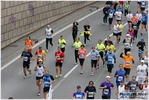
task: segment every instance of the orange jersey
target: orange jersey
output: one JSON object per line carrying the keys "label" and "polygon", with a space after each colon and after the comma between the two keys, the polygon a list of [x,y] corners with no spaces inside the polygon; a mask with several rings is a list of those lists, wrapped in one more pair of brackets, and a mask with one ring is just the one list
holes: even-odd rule
{"label": "orange jersey", "polygon": [[137,22],[138,21],[137,17],[132,17],[131,20],[133,22]]}
{"label": "orange jersey", "polygon": [[28,46],[30,51],[31,49],[32,51],[33,42],[30,40],[26,40],[25,42],[25,46]]}
{"label": "orange jersey", "polygon": [[134,58],[132,56],[128,56],[130,57],[124,55],[123,57],[124,61],[124,68],[131,68],[132,66],[132,62],[133,64]]}

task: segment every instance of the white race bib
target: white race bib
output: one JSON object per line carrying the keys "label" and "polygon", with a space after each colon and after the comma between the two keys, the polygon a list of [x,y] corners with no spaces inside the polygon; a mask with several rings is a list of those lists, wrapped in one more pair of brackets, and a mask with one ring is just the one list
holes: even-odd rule
{"label": "white race bib", "polygon": [[118,76],[118,81],[122,81],[123,79],[123,77],[122,76]]}
{"label": "white race bib", "polygon": [[130,61],[126,61],[126,64],[127,66],[131,64],[131,62]]}
{"label": "white race bib", "polygon": [[94,97],[94,92],[88,92],[88,97]]}
{"label": "white race bib", "polygon": [[23,57],[23,60],[27,62],[28,61],[28,57]]}
{"label": "white race bib", "polygon": [[79,57],[80,58],[84,58],[84,54],[80,54]]}
{"label": "white race bib", "polygon": [[102,93],[107,94],[109,93],[109,89],[104,89],[104,92]]}

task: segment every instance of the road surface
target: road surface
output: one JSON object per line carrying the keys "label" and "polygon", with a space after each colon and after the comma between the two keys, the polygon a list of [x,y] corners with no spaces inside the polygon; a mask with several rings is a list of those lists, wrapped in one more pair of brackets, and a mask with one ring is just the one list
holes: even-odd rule
{"label": "road surface", "polygon": [[[105,80],[105,76],[109,74],[106,70],[106,67],[101,64],[103,63],[100,64],[100,68],[98,72],[95,72],[94,76],[90,76],[91,72],[90,71],[90,57],[87,57],[84,64],[84,71],[83,75],[80,75],[80,67],[76,65],[77,66],[74,65],[75,61],[74,56],[74,50],[72,47],[72,36],[70,31],[70,27],[58,34],[53,38],[54,47],[49,49],[49,51],[47,54],[47,58],[45,64],[52,75],[55,76],[55,70],[54,53],[57,49],[57,41],[61,35],[64,35],[64,37],[67,43],[66,47],[65,56],[65,61],[63,65],[63,77],[61,78],[56,79],[56,81],[53,85],[53,90],[54,88],[53,95],[54,99],[70,99],[72,95],[72,94],[76,89],[76,85],[81,85],[83,90],[88,84],[90,80],[94,81],[95,84],[94,84],[97,89],[97,94],[95,98],[97,99],[101,99],[101,90],[99,90],[99,84]],[[1,71],[1,88],[2,86],[1,91],[2,99],[6,99],[11,96],[16,99],[40,99],[44,98],[42,93],[41,96],[37,96],[37,87],[35,81],[35,72],[33,72],[36,62],[32,62],[31,65],[32,75],[27,77],[27,79],[23,79],[22,65],[22,61],[18,60],[17,60],[7,67]],[[103,17],[102,10],[99,10],[99,11],[92,15],[79,22],[79,34],[82,30],[82,28],[85,23],[85,21],[89,21],[89,25],[90,24],[92,29],[91,33],[93,34],[91,37],[91,42],[87,41],[87,45],[86,47],[88,54],[90,51],[92,46],[96,46],[98,39],[102,39],[104,42],[104,40],[108,35],[112,34],[112,31],[110,31],[108,26],[106,26],[102,25],[102,19]],[[123,65],[123,60],[119,56],[123,48],[122,43],[117,45],[116,46],[117,50],[116,52],[117,62],[113,70],[113,74],[118,69],[118,65],[122,63]],[[136,74],[136,68],[139,63],[137,53],[136,42],[133,46],[132,54],[135,59],[135,65],[132,69],[131,72],[131,76]],[[132,1],[131,4],[131,9],[132,13],[135,13],[137,8],[137,2]],[[148,37],[147,32],[144,31],[143,37],[142,35],[141,37],[139,33],[138,35],[138,39],[139,41],[142,37],[145,38],[146,43],[148,46]],[[123,32],[122,39],[124,39],[126,33],[128,28],[127,24],[125,19],[123,19],[123,23],[125,26]],[[112,99],[116,99],[116,87],[112,92]],[[116,86],[114,77],[112,77],[111,80],[114,84]],[[45,42],[39,45],[43,47],[44,49],[45,47]],[[33,54],[38,48],[37,46],[33,51]],[[81,41],[83,42],[83,37],[81,37]]]}

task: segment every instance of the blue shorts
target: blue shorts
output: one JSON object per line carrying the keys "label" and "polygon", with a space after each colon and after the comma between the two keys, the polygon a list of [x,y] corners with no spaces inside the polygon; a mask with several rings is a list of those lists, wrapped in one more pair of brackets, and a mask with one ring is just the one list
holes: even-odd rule
{"label": "blue shorts", "polygon": [[144,53],[144,51],[139,51],[138,54],[140,56],[142,56]]}
{"label": "blue shorts", "polygon": [[117,80],[116,83],[117,89],[120,84],[119,80],[118,82]]}

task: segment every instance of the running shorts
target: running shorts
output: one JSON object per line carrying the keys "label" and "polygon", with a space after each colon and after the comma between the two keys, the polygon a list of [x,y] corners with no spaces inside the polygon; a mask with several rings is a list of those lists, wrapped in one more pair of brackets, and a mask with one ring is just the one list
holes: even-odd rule
{"label": "running shorts", "polygon": [[109,18],[109,24],[112,24],[113,20],[113,18]]}
{"label": "running shorts", "polygon": [[91,60],[91,65],[92,69],[94,66],[96,69],[97,64],[97,60]]}
{"label": "running shorts", "polygon": [[59,62],[56,62],[55,64],[56,68],[57,66],[62,67],[63,63]]}
{"label": "running shorts", "polygon": [[146,22],[142,22],[143,26],[144,25],[148,24]]}
{"label": "running shorts", "polygon": [[30,65],[30,63],[28,62],[23,62],[23,68],[25,68],[29,69]]}
{"label": "running shorts", "polygon": [[127,21],[129,23],[133,23],[131,21]]}
{"label": "running shorts", "polygon": [[61,51],[64,53],[65,51],[65,47],[60,49],[62,50]]}
{"label": "running shorts", "polygon": [[144,11],[146,9],[143,7],[141,7],[141,11]]}
{"label": "running shorts", "polygon": [[43,76],[40,77],[36,76],[36,80],[44,79],[43,78]]}
{"label": "running shorts", "polygon": [[113,33],[113,36],[118,36],[118,33]]}
{"label": "running shorts", "polygon": [[48,93],[49,91],[50,87],[44,87],[43,90],[44,94],[45,92]]}
{"label": "running shorts", "polygon": [[111,73],[112,73],[113,64],[107,64],[108,72]]}
{"label": "running shorts", "polygon": [[130,70],[132,69],[129,68],[124,68],[125,72],[126,70],[126,75],[129,75],[130,74]]}
{"label": "running shorts", "polygon": [[101,58],[103,58],[104,54],[104,52],[99,52]]}
{"label": "running shorts", "polygon": [[79,59],[80,65],[83,66],[84,62],[85,59]]}
{"label": "running shorts", "polygon": [[122,34],[122,32],[120,32],[119,31],[118,36],[121,36]]}
{"label": "running shorts", "polygon": [[138,84],[144,84],[145,79],[146,81],[146,76],[138,76],[136,80],[137,80]]}

